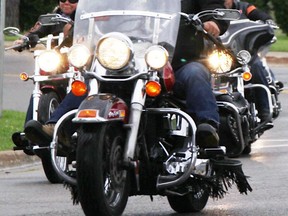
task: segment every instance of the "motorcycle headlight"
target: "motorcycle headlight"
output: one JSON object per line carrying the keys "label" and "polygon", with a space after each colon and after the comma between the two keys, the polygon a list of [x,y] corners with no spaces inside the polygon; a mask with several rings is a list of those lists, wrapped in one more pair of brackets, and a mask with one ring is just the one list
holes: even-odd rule
{"label": "motorcycle headlight", "polygon": [[167,51],[164,47],[160,46],[153,46],[149,48],[146,53],[145,56],[146,63],[153,69],[155,69],[155,70],[163,68],[167,63],[168,61],[168,56],[169,56]]}
{"label": "motorcycle headlight", "polygon": [[101,38],[98,44],[96,54],[99,62],[104,68],[112,70],[119,70],[127,66],[132,57],[132,43],[130,39],[124,35],[119,33],[110,33]]}
{"label": "motorcycle headlight", "polygon": [[233,60],[232,56],[228,53],[224,51],[220,50],[214,50],[208,57],[208,65],[211,72],[218,73],[224,73],[230,71],[233,64]]}
{"label": "motorcycle headlight", "polygon": [[86,65],[91,55],[89,49],[85,46],[80,44],[76,44],[69,49],[68,54],[68,59],[69,61],[74,67],[79,68],[80,68]]}
{"label": "motorcycle headlight", "polygon": [[237,61],[240,63],[238,64],[244,65],[249,63],[251,59],[251,55],[248,51],[244,50],[242,50],[238,52],[237,57]]}
{"label": "motorcycle headlight", "polygon": [[49,73],[56,73],[58,68],[59,68],[61,61],[61,55],[57,52],[54,50],[46,50],[39,55],[38,60],[38,64],[41,70],[42,70]]}

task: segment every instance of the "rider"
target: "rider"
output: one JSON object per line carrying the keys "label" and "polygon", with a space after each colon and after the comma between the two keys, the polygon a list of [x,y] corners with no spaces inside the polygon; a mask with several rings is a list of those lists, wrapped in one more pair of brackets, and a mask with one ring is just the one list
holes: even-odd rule
{"label": "rider", "polygon": [[[217,132],[219,124],[219,116],[216,101],[211,88],[210,79],[210,74],[207,68],[199,62],[197,62],[203,49],[203,37],[197,34],[195,29],[186,23],[183,18],[181,21],[175,53],[172,63],[173,69],[174,67],[176,81],[174,89],[175,95],[186,100],[187,104],[187,111],[195,121],[198,126],[196,135],[197,143],[202,147],[218,147],[219,138]],[[57,121],[65,112],[62,111],[69,111],[68,108],[73,109],[69,105],[73,99],[66,96],[54,113],[51,119],[44,125],[32,120],[26,124],[25,131],[26,137],[31,141],[37,143],[41,142],[46,145],[51,143],[54,126]],[[224,8],[223,0],[209,0],[205,1],[201,0],[182,0],[182,11],[189,14],[197,13],[204,10],[220,8]],[[216,37],[225,32],[228,26],[227,21],[214,20],[212,16],[203,20],[203,26],[205,30]],[[65,109],[62,109],[62,103],[65,103]]]}
{"label": "rider", "polygon": [[[64,32],[65,35],[67,35],[69,30],[70,24],[65,24],[64,22],[60,22],[60,23],[56,25],[46,26],[41,26],[41,24],[38,20],[35,24],[25,36],[29,38],[29,44],[32,48],[36,46],[39,39],[40,38],[47,36],[48,34],[59,35],[59,33]],[[60,14],[60,15],[71,19],[74,20],[75,16],[76,9],[78,2],[78,0],[59,0],[59,5],[54,9],[52,13]],[[15,41],[14,40],[14,44],[23,44],[24,40],[23,39],[19,39]],[[15,50],[20,51],[22,51],[23,47],[18,47],[20,48],[15,48]]]}
{"label": "rider", "polygon": [[[38,21],[30,30],[26,35],[29,39],[29,45],[32,47],[36,47],[38,39],[44,37],[50,34],[57,35],[63,31],[65,38],[69,37],[69,32],[72,24],[66,24],[62,22],[56,25],[46,26],[42,26]],[[59,5],[52,12],[60,15],[74,20],[75,16],[76,8],[79,0],[59,0]],[[29,105],[27,110],[24,128],[27,122],[33,118],[33,98],[31,95]],[[19,146],[23,145],[27,145],[27,141],[22,142],[18,137],[19,133],[12,134],[12,139],[15,145]],[[72,104],[70,105],[73,109],[78,107],[78,104],[86,97],[75,97],[71,101],[76,103],[76,105]],[[15,41],[14,40],[14,44],[23,44],[23,39],[19,39]],[[16,51],[22,51],[22,48],[20,48]],[[65,98],[70,97],[70,93]],[[52,118],[53,120],[53,115]]]}
{"label": "rider", "polygon": [[[250,3],[237,0],[225,0],[224,4],[226,8],[231,9],[236,9],[241,11],[243,19],[247,18],[254,21],[261,20],[268,24],[272,25],[276,25],[272,19],[270,15],[258,9],[257,7]],[[262,62],[257,55],[254,60],[250,64],[251,68],[252,76],[251,82],[255,84],[262,84],[269,88],[268,82],[266,78],[267,71]],[[267,95],[261,88],[255,91],[256,97],[256,107],[259,113],[259,118],[261,119],[262,123],[272,117],[271,116],[269,108],[269,104],[267,99]],[[273,127],[272,122],[268,122],[269,126]],[[274,77],[273,72],[271,77]]]}

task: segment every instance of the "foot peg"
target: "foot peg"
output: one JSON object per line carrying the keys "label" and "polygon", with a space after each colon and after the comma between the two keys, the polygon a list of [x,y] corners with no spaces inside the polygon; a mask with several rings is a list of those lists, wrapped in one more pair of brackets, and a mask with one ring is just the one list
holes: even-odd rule
{"label": "foot peg", "polygon": [[25,133],[23,132],[16,132],[12,134],[12,139],[13,143],[17,146],[17,148],[23,149],[23,148],[28,146],[29,144],[28,140],[25,137]]}
{"label": "foot peg", "polygon": [[217,156],[224,156],[226,153],[226,147],[224,146],[218,146],[220,147],[212,148],[208,148],[202,149],[198,152],[200,152],[200,158],[211,158]]}

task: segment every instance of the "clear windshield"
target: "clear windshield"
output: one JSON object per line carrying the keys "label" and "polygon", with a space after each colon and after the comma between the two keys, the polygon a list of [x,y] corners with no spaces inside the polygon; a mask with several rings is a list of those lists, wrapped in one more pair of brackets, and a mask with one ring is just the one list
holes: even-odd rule
{"label": "clear windshield", "polygon": [[120,32],[125,34],[132,39],[133,42],[141,40],[151,44],[169,44],[169,51],[171,56],[175,46],[179,26],[180,14],[180,0],[80,0],[77,7],[74,31],[74,43],[82,43],[89,47],[91,51],[94,51],[97,41],[105,34],[111,32]]}

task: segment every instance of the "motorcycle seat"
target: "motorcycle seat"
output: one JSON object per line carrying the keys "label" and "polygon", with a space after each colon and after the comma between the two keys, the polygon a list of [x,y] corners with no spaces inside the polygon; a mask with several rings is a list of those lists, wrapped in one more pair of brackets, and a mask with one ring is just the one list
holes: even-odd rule
{"label": "motorcycle seat", "polygon": [[247,112],[248,108],[248,103],[246,99],[238,92],[234,92],[233,93],[225,94],[221,93],[223,94],[216,93],[215,95],[217,102],[222,102],[220,101],[227,102],[231,103],[236,106],[240,114]]}

